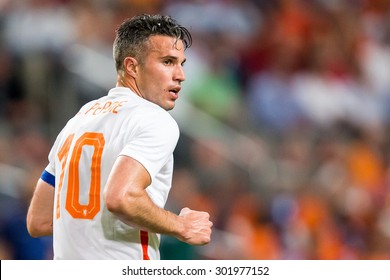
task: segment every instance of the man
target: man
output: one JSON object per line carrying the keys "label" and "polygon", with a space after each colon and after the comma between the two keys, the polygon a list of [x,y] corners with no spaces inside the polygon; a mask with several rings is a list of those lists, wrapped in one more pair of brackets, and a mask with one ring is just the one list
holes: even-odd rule
{"label": "man", "polygon": [[191,45],[191,36],[187,29],[168,16],[152,15],[141,15],[125,21],[118,29],[113,49],[117,73],[117,84],[106,96],[88,103],[70,120],[59,134],[49,155],[49,162],[37,184],[27,216],[28,231],[34,237],[53,234],[54,259],[159,259],[160,234],[167,234],[193,245],[204,245],[210,241],[212,223],[208,213],[183,208],[178,216],[163,209],[171,186],[173,167],[173,154],[179,135],[178,125],[167,111],[173,109],[185,77],[183,66],[186,60],[184,50]]}

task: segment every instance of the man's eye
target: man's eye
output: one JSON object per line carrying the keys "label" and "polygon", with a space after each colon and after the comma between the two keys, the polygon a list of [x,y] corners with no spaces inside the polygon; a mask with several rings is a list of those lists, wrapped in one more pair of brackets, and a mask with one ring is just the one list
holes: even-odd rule
{"label": "man's eye", "polygon": [[172,63],[172,61],[170,60],[164,60],[163,64],[164,63],[166,65],[171,65]]}

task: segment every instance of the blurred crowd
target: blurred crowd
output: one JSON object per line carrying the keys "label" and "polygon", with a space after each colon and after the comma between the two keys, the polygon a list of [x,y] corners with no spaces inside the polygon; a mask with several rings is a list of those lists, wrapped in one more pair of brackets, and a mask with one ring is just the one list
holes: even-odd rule
{"label": "blurred crowd", "polygon": [[[194,39],[193,46],[187,50],[186,77],[180,99],[191,104],[218,125],[211,133],[194,118],[184,121],[177,116],[182,132],[175,154],[175,168],[173,186],[167,208],[176,212],[185,206],[210,212],[214,226],[211,244],[203,247],[192,247],[171,238],[163,237],[161,249],[163,259],[390,259],[390,0],[156,0],[0,0],[0,259],[51,259],[51,237],[34,239],[29,237],[25,227],[26,210],[37,179],[47,163],[47,155],[58,132],[86,101],[105,95],[115,84],[115,72],[112,56],[112,44],[117,26],[126,18],[141,13],[162,13],[171,15],[191,30]],[[232,141],[227,131],[240,136],[242,141]]]}

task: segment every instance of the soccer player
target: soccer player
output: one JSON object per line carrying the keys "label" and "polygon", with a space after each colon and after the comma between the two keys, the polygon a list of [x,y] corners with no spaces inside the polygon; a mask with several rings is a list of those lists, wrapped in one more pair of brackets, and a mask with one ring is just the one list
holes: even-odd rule
{"label": "soccer player", "polygon": [[166,234],[193,245],[203,245],[210,242],[212,224],[208,213],[184,208],[178,215],[163,209],[172,183],[173,165],[173,153],[179,137],[179,130],[177,124],[167,111],[173,109],[185,77],[183,66],[186,60],[184,51],[192,44],[190,32],[169,16],[151,15],[141,15],[124,21],[117,31],[113,49],[117,73],[116,87],[110,90],[106,96],[88,103],[67,123],[58,136],[49,154],[49,162],[38,181],[27,215],[27,225],[30,234],[35,237],[53,234],[54,259],[159,259],[160,234]]}

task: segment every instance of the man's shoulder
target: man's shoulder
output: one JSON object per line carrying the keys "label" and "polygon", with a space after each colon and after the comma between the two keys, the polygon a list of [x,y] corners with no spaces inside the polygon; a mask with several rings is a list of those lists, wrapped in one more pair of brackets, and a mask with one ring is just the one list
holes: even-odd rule
{"label": "man's shoulder", "polygon": [[137,113],[145,117],[154,119],[156,121],[160,120],[161,121],[169,121],[176,122],[169,112],[164,109],[158,105],[146,100],[142,99],[141,99],[136,107]]}

